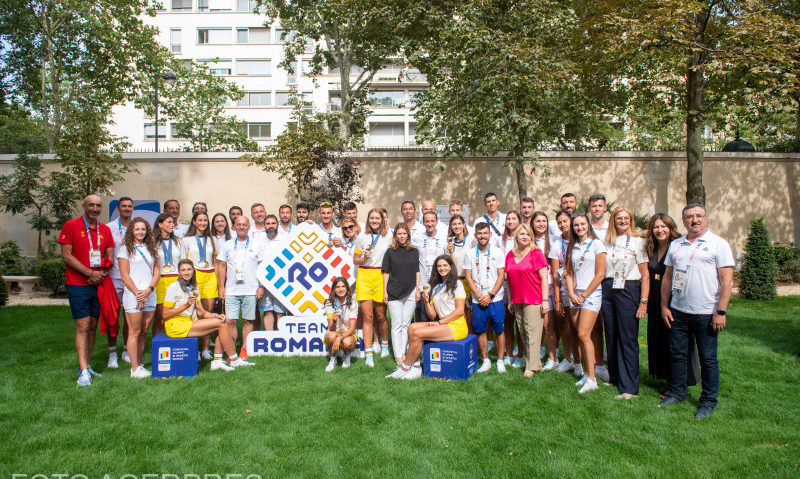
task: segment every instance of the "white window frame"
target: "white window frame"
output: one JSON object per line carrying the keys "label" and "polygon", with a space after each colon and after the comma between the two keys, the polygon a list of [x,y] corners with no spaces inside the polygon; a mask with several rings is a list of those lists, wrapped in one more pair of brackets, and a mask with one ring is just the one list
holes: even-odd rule
{"label": "white window frame", "polygon": [[[271,59],[267,58],[237,58],[236,61],[235,76],[244,76],[267,77],[272,76],[272,64]],[[257,62],[266,62],[267,67],[267,73],[261,73],[255,74],[249,73],[240,73],[240,66],[244,66],[246,64],[253,64]]]}
{"label": "white window frame", "polygon": [[[231,27],[198,27],[196,31],[197,31],[196,39],[197,45],[228,45],[232,44],[233,40],[233,33]],[[210,42],[210,33],[208,33],[212,31],[226,31],[230,34],[227,42]],[[201,42],[201,31],[206,31],[206,42]]]}
{"label": "white window frame", "polygon": [[[248,138],[256,140],[266,140],[272,138],[271,126],[271,122],[247,122],[247,134]],[[269,129],[268,136],[251,136],[251,127],[259,127],[259,134],[264,126]]]}

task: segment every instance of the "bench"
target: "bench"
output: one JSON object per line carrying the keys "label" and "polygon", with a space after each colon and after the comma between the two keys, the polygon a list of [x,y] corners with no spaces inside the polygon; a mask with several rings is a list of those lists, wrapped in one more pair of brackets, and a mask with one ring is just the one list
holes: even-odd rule
{"label": "bench", "polygon": [[158,379],[193,377],[197,375],[198,369],[198,341],[197,337],[177,338],[171,338],[164,333],[159,333],[152,340],[152,377]]}
{"label": "bench", "polygon": [[424,344],[422,359],[424,366],[423,372],[426,377],[441,379],[466,381],[475,373],[477,365],[477,340],[475,335],[469,334],[465,339],[454,341],[428,342]]}
{"label": "bench", "polygon": [[33,290],[37,282],[41,278],[38,276],[2,276],[2,279],[8,283],[10,289],[12,283],[17,283],[21,290],[20,295],[28,296],[29,295],[33,295],[34,291]]}

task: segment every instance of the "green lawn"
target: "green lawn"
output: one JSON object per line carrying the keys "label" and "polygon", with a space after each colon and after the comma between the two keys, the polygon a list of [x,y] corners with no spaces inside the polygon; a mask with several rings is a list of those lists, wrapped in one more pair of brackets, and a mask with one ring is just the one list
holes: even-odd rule
{"label": "green lawn", "polygon": [[0,473],[4,479],[16,474],[84,474],[89,477],[155,474],[220,474],[258,474],[261,478],[284,477],[588,477],[800,477],[800,360],[800,297],[786,297],[767,303],[733,300],[728,327],[720,340],[721,385],[720,402],[713,417],[703,421],[693,420],[700,388],[692,386],[688,402],[659,411],[655,381],[646,374],[645,321],[641,325],[642,386],[639,398],[626,402],[613,400],[618,391],[609,386],[580,397],[571,376],[548,371],[525,381],[518,369],[501,376],[494,371],[474,377],[465,383],[422,379],[410,382],[383,379],[394,368],[392,359],[378,359],[374,371],[355,360],[353,368],[326,375],[324,358],[253,358],[257,366],[228,373],[207,371],[207,363],[196,378],[175,381],[131,380],[127,368],[105,371],[105,337],[99,337],[92,364],[105,375],[88,388],[77,388],[72,323],[66,307],[9,307],[0,309],[0,335],[4,351],[0,358],[0,430],[7,436],[0,449]]}

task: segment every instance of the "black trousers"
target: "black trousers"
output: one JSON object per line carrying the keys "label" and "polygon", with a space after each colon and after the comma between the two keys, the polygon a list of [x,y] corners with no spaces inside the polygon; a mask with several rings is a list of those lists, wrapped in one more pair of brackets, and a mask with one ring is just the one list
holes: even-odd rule
{"label": "black trousers", "polygon": [[613,289],[613,279],[609,278],[602,281],[602,310],[607,353],[607,361],[610,383],[616,384],[620,393],[638,394],[639,384],[639,345],[638,341],[639,321],[636,317],[636,312],[640,301],[641,281],[626,281],[623,289]]}

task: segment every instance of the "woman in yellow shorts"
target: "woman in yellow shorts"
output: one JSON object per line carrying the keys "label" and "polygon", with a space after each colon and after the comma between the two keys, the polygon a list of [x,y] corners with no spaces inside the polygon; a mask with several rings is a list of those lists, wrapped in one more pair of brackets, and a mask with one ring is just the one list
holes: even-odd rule
{"label": "woman in yellow shorts", "polygon": [[[229,371],[236,367],[255,365],[240,358],[236,352],[228,326],[226,316],[209,312],[202,307],[202,293],[198,288],[194,268],[191,260],[183,259],[178,262],[179,277],[168,286],[165,296],[163,313],[166,319],[165,326],[166,334],[170,337],[199,337],[217,333],[214,357],[210,365],[211,370],[224,370]],[[231,365],[226,365],[223,361],[223,350],[228,356]]]}
{"label": "woman in yellow shorts", "polygon": [[153,238],[155,242],[158,256],[158,263],[161,268],[161,276],[156,288],[156,311],[153,323],[153,336],[164,331],[163,304],[167,288],[172,283],[176,281],[178,277],[177,265],[181,258],[182,244],[180,239],[174,233],[176,224],[173,218],[167,213],[162,213],[157,217],[153,231]]}
{"label": "woman in yellow shorts", "polygon": [[422,295],[430,321],[411,324],[408,330],[408,339],[409,345],[405,361],[388,378],[416,379],[422,376],[422,371],[419,358],[422,351],[423,341],[450,341],[464,339],[468,333],[468,329],[464,314],[464,308],[466,295],[463,284],[459,281],[455,265],[448,254],[436,257],[429,284],[424,287]]}
{"label": "woman in yellow shorts", "polygon": [[[205,311],[212,311],[215,301],[218,296],[217,279],[215,271],[215,262],[217,254],[215,239],[210,229],[209,218],[205,211],[200,210],[194,214],[188,230],[182,241],[182,249],[181,258],[189,259],[193,262],[202,304]],[[212,360],[209,348],[210,336],[202,337],[202,356],[204,360]]]}

